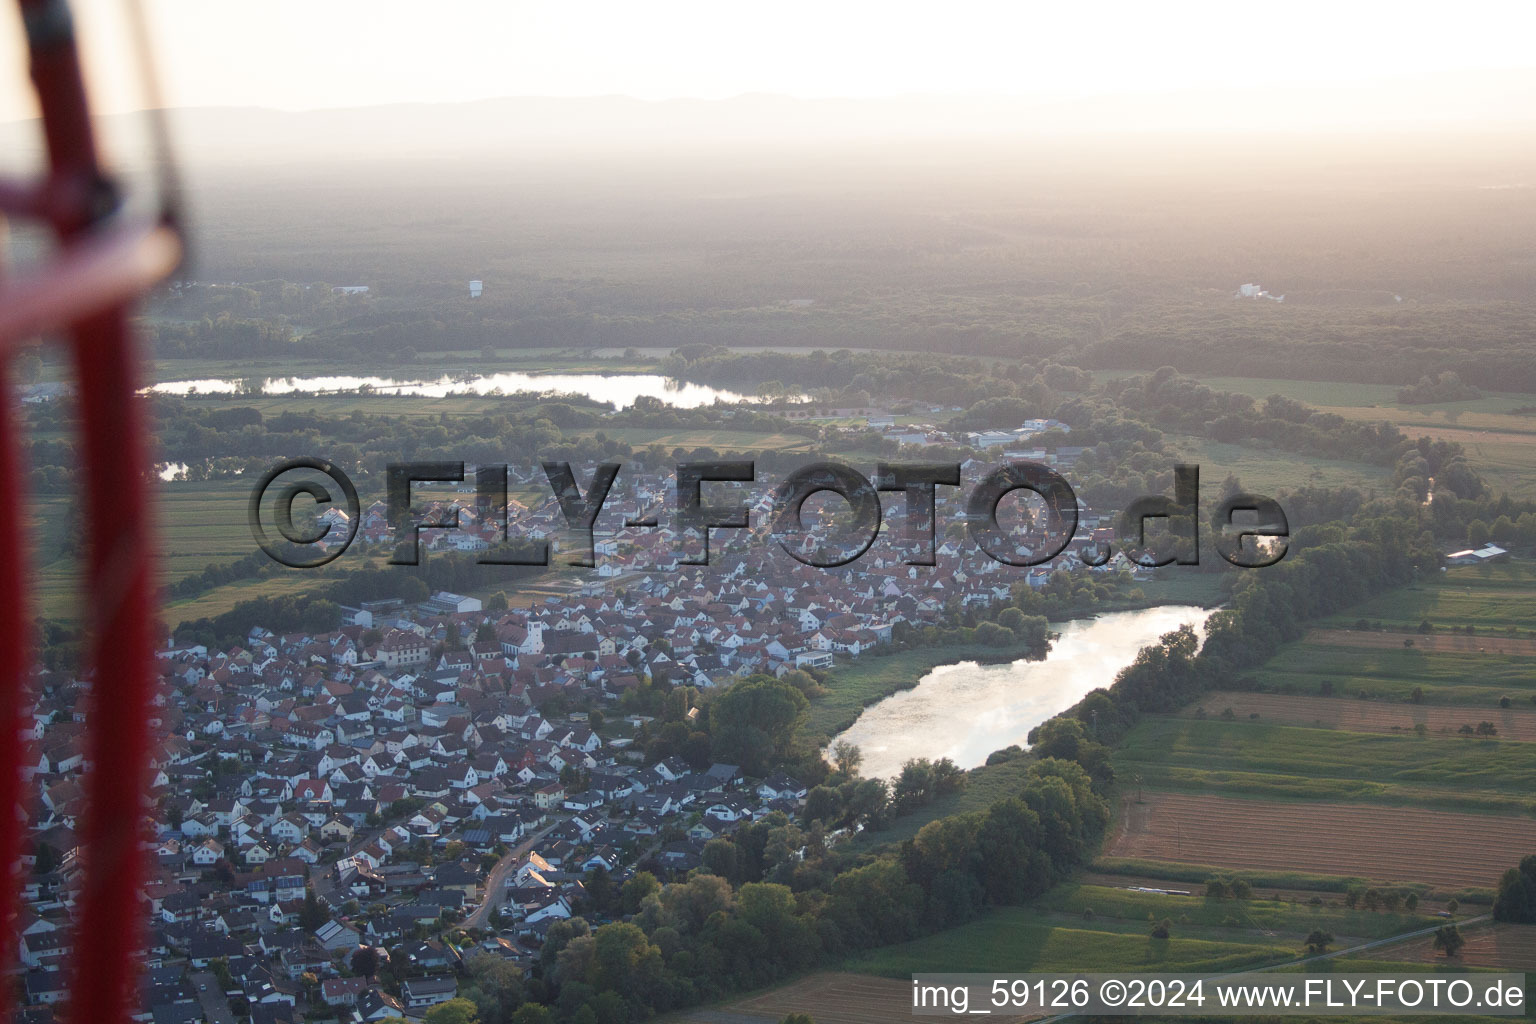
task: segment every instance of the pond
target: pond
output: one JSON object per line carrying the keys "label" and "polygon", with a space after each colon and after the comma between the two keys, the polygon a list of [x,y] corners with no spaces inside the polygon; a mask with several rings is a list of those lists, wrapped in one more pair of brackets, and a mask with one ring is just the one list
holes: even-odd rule
{"label": "pond", "polygon": [[1077,703],[1091,690],[1110,685],[1120,670],[1132,662],[1140,650],[1185,623],[1200,629],[1214,610],[1190,606],[1166,605],[1070,621],[1060,628],[1060,635],[1044,660],[985,665],[970,660],[933,668],[913,688],[893,695],[865,709],[853,726],[832,740],[854,742],[863,752],[863,776],[893,778],[908,759],[949,757],[965,770],[984,764],[989,754],[1012,744],[1026,745],[1026,736],[1033,727]]}

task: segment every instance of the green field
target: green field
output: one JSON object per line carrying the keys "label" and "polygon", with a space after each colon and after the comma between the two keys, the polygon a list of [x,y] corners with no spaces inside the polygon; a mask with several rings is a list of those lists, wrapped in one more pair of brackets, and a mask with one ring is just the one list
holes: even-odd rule
{"label": "green field", "polygon": [[1225,900],[1205,898],[1202,886],[1190,885],[1195,895],[1185,896],[1135,892],[1106,886],[1067,884],[1053,890],[1032,904],[1042,911],[1082,920],[1089,910],[1097,928],[1112,922],[1128,922],[1143,930],[1149,918],[1168,918],[1185,926],[1179,932],[1195,929],[1221,929],[1202,936],[1242,934],[1251,941],[1267,941],[1281,935],[1298,941],[1316,927],[1341,936],[1363,939],[1386,937],[1419,928],[1435,920],[1427,915],[1352,910],[1333,900],[1317,905],[1274,899]]}
{"label": "green field", "polygon": [[[1500,650],[1506,630],[1517,630],[1524,646],[1536,611],[1536,575],[1528,563],[1516,562],[1454,569],[1382,595],[1317,624],[1323,629],[1352,630],[1360,619],[1389,631],[1306,638],[1286,645],[1264,664],[1234,680],[1233,689],[1314,697],[1331,693],[1335,701],[1434,705],[1439,726],[1421,737],[1408,729],[1354,732],[1340,722],[1391,722],[1398,712],[1319,719],[1317,726],[1266,722],[1254,711],[1228,718],[1206,704],[1207,718],[1187,709],[1179,716],[1148,716],[1135,725],[1112,753],[1117,779],[1134,779],[1146,789],[1289,802],[1360,802],[1527,818],[1536,811],[1536,744],[1499,736],[1489,739],[1462,736],[1459,728],[1497,719],[1502,699],[1528,714],[1536,687],[1536,655]],[[1457,637],[1469,650],[1435,650],[1429,640],[1470,622],[1478,627],[1476,638]],[[1168,867],[1139,863],[1098,864],[1099,870],[1167,877]],[[1436,627],[1426,635],[1416,631],[1426,617]],[[1399,646],[1403,638],[1422,641],[1413,647]]]}
{"label": "green field", "polygon": [[1291,452],[1220,442],[1186,434],[1167,434],[1165,440],[1170,451],[1200,467],[1202,484],[1215,489],[1228,474],[1238,477],[1246,488],[1273,496],[1281,490],[1294,490],[1309,486],[1328,487],[1354,487],[1366,492],[1388,493],[1391,489],[1391,468],[1361,462],[1308,457],[1303,459]]}
{"label": "green field", "polygon": [[1427,618],[1436,628],[1475,626],[1476,633],[1497,635],[1514,626],[1526,635],[1536,630],[1536,564],[1517,560],[1481,566],[1453,567],[1424,583],[1392,590],[1321,623],[1348,628],[1361,618],[1381,622],[1388,628],[1414,629]]}
{"label": "green field", "polygon": [[[194,483],[157,484],[157,537],[162,582],[172,582],[216,562],[229,562],[256,550],[245,516],[251,484],[240,481],[209,481]],[[33,527],[37,539],[33,549],[35,590],[41,614],[66,619],[75,615],[80,566],[73,554],[66,553],[65,535],[72,499],[61,496],[39,496],[34,503]],[[77,538],[83,551],[85,537]]]}
{"label": "green field", "polygon": [[[1247,394],[1259,400],[1276,393],[1348,419],[1391,422],[1411,439],[1424,435],[1458,442],[1466,448],[1468,459],[1495,492],[1521,498],[1536,498],[1536,414],[1515,411],[1533,406],[1531,395],[1512,393],[1491,393],[1466,401],[1419,404],[1400,404],[1395,386],[1253,378],[1200,377],[1202,383],[1214,389]],[[1320,473],[1317,483],[1329,477],[1328,462],[1308,459],[1303,467],[1299,462],[1294,473]],[[1245,483],[1250,482],[1247,473],[1238,473]],[[1260,464],[1253,466],[1255,473],[1267,467]]]}
{"label": "green field", "polygon": [[675,448],[691,449],[708,447],[720,452],[755,452],[768,450],[791,452],[810,452],[815,450],[816,442],[802,435],[753,431],[711,430],[672,430],[637,427],[608,427],[572,431],[572,436],[592,436],[599,432],[637,448],[659,445],[670,451]]}
{"label": "green field", "polygon": [[1351,800],[1523,813],[1536,789],[1536,747],[1526,743],[1371,733],[1272,725],[1249,721],[1198,720],[1159,717],[1149,719],[1134,729],[1115,753],[1116,774],[1122,778],[1139,776],[1148,787],[1301,799]]}
{"label": "green field", "polygon": [[1395,589],[1319,622],[1320,628],[1353,629],[1361,621],[1413,637],[1420,623],[1427,619],[1438,633],[1472,624],[1481,640],[1473,651],[1430,651],[1421,646],[1368,647],[1310,643],[1305,640],[1286,645],[1264,665],[1245,674],[1251,687],[1269,692],[1316,695],[1328,686],[1339,696],[1398,701],[1405,700],[1418,688],[1425,703],[1463,705],[1470,709],[1493,708],[1507,695],[1523,706],[1536,691],[1536,655],[1499,650],[1499,640],[1514,633],[1527,641],[1536,627],[1536,566],[1518,560],[1491,565],[1453,568],[1411,586]]}
{"label": "green field", "polygon": [[1257,688],[1271,692],[1317,695],[1326,684],[1332,684],[1336,695],[1366,699],[1407,700],[1414,689],[1421,689],[1425,702],[1439,704],[1464,704],[1470,707],[1495,707],[1502,696],[1513,696],[1522,703],[1536,690],[1536,659],[1529,656],[1425,652],[1413,649],[1364,650],[1303,643],[1287,645],[1263,666],[1246,674]]}
{"label": "green field", "polygon": [[1294,944],[1269,939],[1221,941],[1181,936],[1178,924],[1169,940],[1150,939],[1145,920],[1129,931],[1080,923],[1074,927],[1043,922],[1037,907],[1017,907],[994,910],[974,922],[914,941],[870,951],[847,962],[845,970],[900,978],[918,972],[1002,972],[1061,971],[1091,969],[1101,971],[1219,971],[1285,961],[1298,951]]}

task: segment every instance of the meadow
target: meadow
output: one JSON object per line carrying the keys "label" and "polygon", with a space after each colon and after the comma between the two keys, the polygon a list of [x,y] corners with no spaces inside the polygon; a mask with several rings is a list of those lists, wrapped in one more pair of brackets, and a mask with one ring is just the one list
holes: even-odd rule
{"label": "meadow", "polygon": [[[1362,875],[1379,880],[1487,887],[1536,842],[1536,745],[1531,740],[1535,657],[1523,651],[1536,608],[1530,564],[1510,562],[1449,570],[1341,612],[1239,680],[1233,691],[1208,694],[1176,715],[1149,716],[1132,729],[1112,755],[1118,779],[1135,782],[1136,800],[1124,799],[1107,852],[1116,857],[1331,875]],[[1493,736],[1466,736],[1483,722],[1493,723]]]}
{"label": "meadow", "polygon": [[1354,487],[1366,493],[1386,494],[1391,491],[1391,468],[1363,462],[1312,457],[1300,459],[1292,452],[1221,442],[1186,434],[1169,434],[1165,436],[1165,445],[1183,461],[1200,466],[1203,487],[1215,488],[1229,475],[1236,476],[1247,489],[1274,496],[1283,490],[1295,490],[1307,487]]}
{"label": "meadow", "polygon": [[1075,927],[1043,921],[1036,906],[997,908],[974,922],[913,941],[874,950],[849,960],[844,966],[849,971],[897,977],[917,972],[1020,972],[1081,970],[1088,966],[1100,971],[1221,971],[1286,960],[1297,953],[1298,945],[1278,939],[1239,939],[1235,934],[1230,941],[1182,937],[1178,924],[1169,940],[1151,939],[1145,919],[1130,928],[1079,922]]}
{"label": "meadow", "polygon": [[[1412,439],[1423,436],[1458,442],[1466,448],[1469,461],[1495,492],[1528,499],[1536,496],[1536,476],[1530,471],[1536,464],[1536,405],[1528,394],[1493,392],[1465,401],[1412,404],[1399,403],[1396,385],[1200,375],[1201,382],[1214,389],[1245,394],[1260,400],[1276,393],[1350,420],[1390,422]],[[1308,476],[1311,483],[1338,482],[1342,469],[1322,460],[1297,463],[1288,475],[1280,469],[1277,475]],[[1220,446],[1206,454],[1215,466],[1221,454]],[[1254,472],[1264,468],[1262,462],[1251,466]],[[1227,457],[1240,464],[1244,459]],[[1238,473],[1247,482],[1247,473]]]}

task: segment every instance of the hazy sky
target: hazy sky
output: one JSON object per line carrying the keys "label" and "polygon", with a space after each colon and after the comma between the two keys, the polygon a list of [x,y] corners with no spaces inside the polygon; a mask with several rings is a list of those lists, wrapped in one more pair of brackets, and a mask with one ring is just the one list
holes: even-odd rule
{"label": "hazy sky", "polygon": [[[641,98],[724,97],[750,91],[803,96],[868,96],[916,93],[1091,93],[1175,89],[1194,85],[1315,83],[1450,69],[1535,66],[1536,4],[1526,0],[1464,0],[1451,7],[1329,0],[1266,4],[1177,0],[1171,4],[1106,0],[1087,4],[953,0],[916,5],[882,0],[782,0],[773,4],[739,4],[708,0],[463,0],[442,5],[400,0],[143,0],[153,29],[167,101],[175,106],[246,105],[301,109],[415,101],[453,101],[499,96],[624,94]],[[100,67],[117,70],[107,57],[125,45],[117,19],[97,13],[124,0],[75,0]],[[14,38],[3,38],[0,47],[0,119],[22,116],[14,85]],[[140,96],[117,80],[100,88],[103,109],[133,108]],[[14,11],[5,10],[2,34],[14,36]]]}

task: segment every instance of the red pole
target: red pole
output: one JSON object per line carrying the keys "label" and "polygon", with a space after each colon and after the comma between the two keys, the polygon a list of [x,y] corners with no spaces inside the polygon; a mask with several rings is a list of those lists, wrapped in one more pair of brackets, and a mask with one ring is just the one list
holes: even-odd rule
{"label": "red pole", "polygon": [[[32,706],[27,690],[29,624],[25,586],[25,546],[15,541],[24,535],[21,513],[25,498],[22,488],[19,441],[13,420],[11,382],[8,365],[0,359],[0,496],[0,536],[14,539],[8,557],[0,559],[0,631],[7,639],[0,647],[0,756],[0,857],[5,873],[0,876],[0,963],[10,964],[18,962],[17,916],[24,834],[22,771],[29,745],[22,742],[20,731],[24,721],[23,709]],[[0,985],[0,1022],[10,1022],[12,985]]]}
{"label": "red pole", "polygon": [[[125,306],[115,306],[74,324],[72,341],[79,383],[90,531],[87,581],[94,668],[83,828],[84,883],[74,935],[76,975],[70,990],[69,1020],[83,1024],[127,1024],[137,1008],[136,970],[146,909],[142,901],[144,821],[152,689],[152,584],[150,573],[146,444],[140,404],[134,393],[138,369]],[[51,224],[64,246],[79,240],[115,210],[115,196],[99,167],[69,10],[63,0],[19,0],[28,35],[32,76],[43,120],[49,160],[49,189],[66,200]]]}
{"label": "red pole", "polygon": [[150,527],[142,401],[134,392],[138,370],[125,310],[117,307],[79,325],[75,338],[91,535],[87,581],[93,631],[89,749],[92,766],[86,780],[85,881],[75,939],[75,963],[83,968],[71,990],[70,1020],[83,1024],[126,1024],[137,1009],[137,967],[147,909],[142,897],[146,804],[150,742],[148,724],[153,690],[152,583],[150,572]]}

